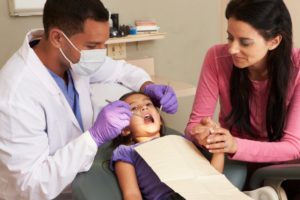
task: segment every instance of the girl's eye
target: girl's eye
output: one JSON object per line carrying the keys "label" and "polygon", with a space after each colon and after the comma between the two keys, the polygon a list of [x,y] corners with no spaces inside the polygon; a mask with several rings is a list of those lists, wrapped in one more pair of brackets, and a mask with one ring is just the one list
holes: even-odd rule
{"label": "girl's eye", "polygon": [[148,107],[152,107],[154,105],[152,104],[154,103],[150,102],[145,105]]}
{"label": "girl's eye", "polygon": [[131,108],[131,111],[136,111],[138,108],[135,106]]}

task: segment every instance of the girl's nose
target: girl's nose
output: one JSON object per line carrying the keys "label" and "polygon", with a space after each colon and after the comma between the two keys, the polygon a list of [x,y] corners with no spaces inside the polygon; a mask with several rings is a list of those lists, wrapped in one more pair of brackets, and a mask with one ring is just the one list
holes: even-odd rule
{"label": "girl's nose", "polygon": [[141,111],[143,111],[148,110],[148,106],[146,105],[142,106],[141,107]]}

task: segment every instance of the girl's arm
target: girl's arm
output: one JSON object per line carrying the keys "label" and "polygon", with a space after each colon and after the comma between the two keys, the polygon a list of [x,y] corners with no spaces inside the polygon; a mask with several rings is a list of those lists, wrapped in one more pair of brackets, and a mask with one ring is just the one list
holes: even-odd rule
{"label": "girl's arm", "polygon": [[221,173],[223,173],[224,168],[224,164],[225,154],[223,153],[214,153],[212,156],[211,160],[211,164],[215,169]]}
{"label": "girl's arm", "polygon": [[115,164],[115,170],[118,180],[123,196],[123,199],[126,200],[142,200],[142,197],[137,180],[135,170],[132,164],[125,162],[121,161],[117,161]]}

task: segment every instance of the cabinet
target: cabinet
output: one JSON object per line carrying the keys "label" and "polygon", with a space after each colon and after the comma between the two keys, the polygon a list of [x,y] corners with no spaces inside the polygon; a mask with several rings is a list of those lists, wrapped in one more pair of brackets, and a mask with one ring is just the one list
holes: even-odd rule
{"label": "cabinet", "polygon": [[166,34],[157,32],[159,33],[147,33],[134,35],[130,35],[125,37],[117,38],[111,38],[106,42],[108,51],[108,56],[109,56],[115,59],[125,59],[127,62],[142,68],[150,75],[152,79],[155,83],[160,84],[170,85],[175,91],[177,97],[182,97],[187,96],[194,95],[196,90],[195,86],[187,83],[173,80],[170,80],[160,76],[156,75],[155,72],[154,59],[151,57],[132,60],[126,60],[126,43],[135,42],[140,42],[152,40],[156,40],[165,38]]}

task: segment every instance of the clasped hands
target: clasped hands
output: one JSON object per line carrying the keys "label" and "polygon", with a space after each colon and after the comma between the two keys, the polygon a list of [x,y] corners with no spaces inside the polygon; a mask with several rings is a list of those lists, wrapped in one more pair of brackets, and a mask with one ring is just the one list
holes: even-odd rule
{"label": "clasped hands", "polygon": [[190,136],[195,143],[202,146],[212,153],[228,153],[232,154],[236,152],[237,150],[237,144],[236,140],[227,129],[221,127],[211,119],[209,118],[203,118],[199,124],[193,127],[191,131],[190,132]]}

